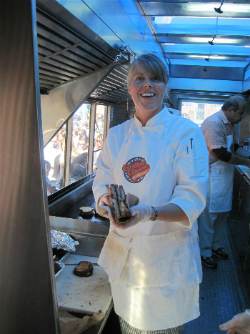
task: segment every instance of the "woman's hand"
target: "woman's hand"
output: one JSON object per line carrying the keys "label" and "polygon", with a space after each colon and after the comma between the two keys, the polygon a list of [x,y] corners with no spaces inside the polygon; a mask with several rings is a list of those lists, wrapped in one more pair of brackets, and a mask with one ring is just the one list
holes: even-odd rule
{"label": "woman's hand", "polygon": [[232,319],[225,323],[219,326],[220,329],[224,331],[228,330],[227,333],[228,334],[249,334],[250,332],[250,315],[249,311],[245,311],[245,312],[239,314],[233,317]]}
{"label": "woman's hand", "polygon": [[109,195],[107,194],[105,194],[101,196],[98,202],[99,205],[102,206],[108,206],[110,207]]}
{"label": "woman's hand", "polygon": [[[107,194],[102,195],[99,199],[98,204],[100,206],[106,206],[110,207],[109,195]],[[110,217],[108,213],[104,215],[101,215],[106,218],[110,219]]]}
{"label": "woman's hand", "polygon": [[119,224],[115,223],[112,219],[110,221],[112,225],[119,229],[126,229],[135,225],[139,223],[143,223],[147,221],[154,215],[154,211],[152,207],[148,205],[137,205],[130,208],[129,207],[132,216],[127,222]]}

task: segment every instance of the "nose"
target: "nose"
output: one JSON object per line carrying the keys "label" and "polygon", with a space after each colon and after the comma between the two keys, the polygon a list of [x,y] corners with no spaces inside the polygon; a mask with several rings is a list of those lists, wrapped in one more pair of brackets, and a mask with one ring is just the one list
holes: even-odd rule
{"label": "nose", "polygon": [[148,87],[147,86],[153,87],[151,86],[153,86],[150,78],[148,77],[146,77],[144,82],[144,86]]}

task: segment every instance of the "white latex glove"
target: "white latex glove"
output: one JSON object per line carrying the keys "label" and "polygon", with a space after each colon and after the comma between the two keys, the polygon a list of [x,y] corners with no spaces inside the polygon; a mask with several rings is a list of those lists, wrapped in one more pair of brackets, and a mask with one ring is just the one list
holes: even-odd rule
{"label": "white latex glove", "polygon": [[153,216],[155,212],[154,211],[152,207],[148,205],[138,205],[131,207],[130,210],[132,216],[127,222],[120,224],[118,224],[112,221],[110,222],[117,228],[122,229],[126,229],[135,225],[139,223],[143,223],[149,220],[151,216]]}
{"label": "white latex glove", "polygon": [[[110,207],[109,195],[107,194],[105,194],[101,196],[98,201],[98,205],[101,206],[108,206]],[[110,218],[108,214],[108,212],[106,215],[102,215],[103,217]]]}
{"label": "white latex glove", "polygon": [[220,329],[224,331],[228,330],[227,333],[228,334],[249,334],[250,332],[250,313],[248,309],[247,311],[246,311],[235,316],[229,321],[219,326]]}

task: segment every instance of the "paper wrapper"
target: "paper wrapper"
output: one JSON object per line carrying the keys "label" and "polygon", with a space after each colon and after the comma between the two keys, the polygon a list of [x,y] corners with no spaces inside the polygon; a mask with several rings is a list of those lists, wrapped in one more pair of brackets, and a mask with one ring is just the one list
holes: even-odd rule
{"label": "paper wrapper", "polygon": [[[97,213],[101,215],[101,216],[105,216],[107,213],[115,222],[115,219],[111,210],[110,207],[106,206],[103,206],[97,205],[96,210],[97,208]],[[129,208],[131,207],[139,204],[139,198],[133,194],[127,193],[126,198],[126,202]],[[129,217],[127,220],[121,222],[121,224],[124,223],[130,219]]]}
{"label": "paper wrapper", "polygon": [[59,309],[59,318],[60,324],[61,334],[80,334],[82,333],[92,326],[100,322],[104,317],[105,316],[103,312],[101,311],[92,315],[86,316],[82,317],[84,318],[79,318],[74,316],[70,314],[66,311],[61,309]]}

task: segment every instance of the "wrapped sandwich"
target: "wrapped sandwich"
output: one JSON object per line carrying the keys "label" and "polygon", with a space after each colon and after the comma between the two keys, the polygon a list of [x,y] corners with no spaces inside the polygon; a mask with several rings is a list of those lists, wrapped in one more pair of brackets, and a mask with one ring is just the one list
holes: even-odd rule
{"label": "wrapped sandwich", "polygon": [[112,217],[116,223],[120,224],[125,222],[129,219],[131,218],[131,213],[127,204],[125,191],[122,185],[110,184],[112,185],[106,185],[107,192],[109,197],[111,213],[112,213]]}

